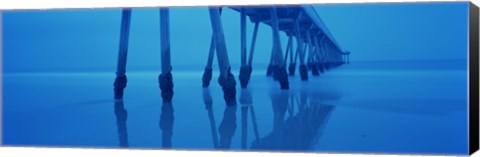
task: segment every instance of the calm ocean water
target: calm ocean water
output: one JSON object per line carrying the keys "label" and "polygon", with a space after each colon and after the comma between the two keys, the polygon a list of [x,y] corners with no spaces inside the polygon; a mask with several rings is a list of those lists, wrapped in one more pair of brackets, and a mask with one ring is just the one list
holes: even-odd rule
{"label": "calm ocean water", "polygon": [[[214,72],[214,78],[209,88],[201,88],[202,66],[182,67],[174,68],[173,74],[175,95],[171,104],[162,104],[157,78],[159,72],[148,68],[131,69],[127,72],[128,82],[123,101],[113,101],[113,89],[114,71],[84,69],[73,72],[56,71],[3,73],[3,141],[4,145],[25,146],[77,147],[92,147],[113,148],[124,147],[135,148],[212,150],[212,149],[334,152],[362,152],[420,154],[467,154],[467,72],[465,60],[445,60],[438,61],[356,62],[333,69],[317,77],[311,76],[308,82],[300,81],[298,75],[290,78],[291,89],[287,91],[280,90],[278,83],[265,76],[264,65],[254,65],[254,71],[248,89],[241,89],[237,80],[237,93],[238,105],[234,107],[226,107],[221,90],[216,80],[218,73]],[[234,75],[238,75],[237,66],[233,65]]]}

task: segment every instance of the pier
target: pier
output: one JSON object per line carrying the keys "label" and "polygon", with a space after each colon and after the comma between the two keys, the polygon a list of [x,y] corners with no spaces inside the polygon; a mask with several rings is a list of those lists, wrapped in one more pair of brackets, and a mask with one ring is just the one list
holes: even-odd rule
{"label": "pier", "polygon": [[[242,88],[247,88],[253,68],[252,63],[258,30],[259,24],[264,24],[271,27],[272,35],[272,48],[266,75],[278,81],[281,90],[289,90],[289,76],[295,76],[298,67],[298,72],[301,80],[308,81],[309,73],[313,76],[318,76],[335,67],[349,63],[349,56],[350,52],[343,50],[337,42],[313,7],[309,5],[291,5],[283,6],[278,5],[274,6],[241,6],[219,7],[208,7],[212,32],[210,39],[210,49],[205,51],[208,55],[207,61],[202,78],[202,87],[209,87],[212,77],[213,65],[213,56],[217,56],[218,67],[220,74],[218,78],[218,82],[222,88],[225,100],[228,106],[235,105],[236,89],[236,80],[233,74],[228,57],[229,54],[223,29],[221,15],[222,9],[232,9],[236,11],[240,14],[240,46],[240,52],[241,66],[239,70],[238,79]],[[173,81],[170,52],[170,29],[169,8],[160,8],[160,42],[161,50],[160,54],[161,68],[161,72],[158,78],[159,86],[164,103],[171,101],[174,93],[173,90],[174,85]],[[124,90],[127,84],[126,70],[130,24],[130,20],[132,9],[126,8],[122,10],[122,15],[117,68],[114,86],[115,99],[122,99]],[[254,27],[251,44],[247,48],[247,17]],[[288,41],[281,41],[280,34],[283,33],[288,37]],[[285,50],[282,49],[282,44],[287,44]],[[209,36],[204,38],[208,40]]]}

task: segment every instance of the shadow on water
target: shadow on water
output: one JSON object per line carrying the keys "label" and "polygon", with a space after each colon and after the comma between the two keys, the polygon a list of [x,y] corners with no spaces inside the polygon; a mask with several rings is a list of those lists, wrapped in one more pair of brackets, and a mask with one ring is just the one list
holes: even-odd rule
{"label": "shadow on water", "polygon": [[117,128],[119,139],[119,146],[122,147],[129,147],[128,136],[126,124],[128,114],[126,109],[124,107],[124,101],[122,100],[115,100],[114,109],[115,114],[117,122]]}

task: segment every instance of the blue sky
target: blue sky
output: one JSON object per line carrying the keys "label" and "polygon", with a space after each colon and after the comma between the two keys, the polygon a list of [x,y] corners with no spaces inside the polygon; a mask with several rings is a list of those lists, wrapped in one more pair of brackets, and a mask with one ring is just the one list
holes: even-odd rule
{"label": "blue sky", "polygon": [[[455,3],[419,3],[367,4],[324,4],[315,6],[318,13],[343,49],[352,51],[351,61],[385,60],[462,59],[467,58],[468,24],[468,2],[457,2]],[[4,72],[48,69],[69,70],[91,68],[106,68],[110,70],[114,70],[117,58],[121,15],[121,9],[88,9],[74,10],[25,11],[3,11],[3,34]],[[208,11],[207,7],[188,7],[184,8],[172,8],[170,13],[171,25],[171,46],[173,67],[184,65],[202,65],[202,69],[206,61],[211,35],[211,30]],[[128,62],[126,67],[160,67],[159,11],[155,8],[136,8],[132,13]],[[224,9],[222,17],[230,61],[234,65],[240,62],[240,14],[230,9]],[[272,45],[271,40],[271,29],[265,25],[261,24],[259,30],[255,52],[254,63],[268,63]],[[253,24],[249,22],[247,26],[249,46]],[[286,47],[287,37],[282,33],[282,44]]]}
{"label": "blue sky", "polygon": [[334,35],[337,41],[346,49],[352,51],[352,60],[412,60],[435,59],[466,59],[468,36],[468,3],[384,3],[382,4],[344,5],[320,5],[316,7],[318,13],[329,27],[330,32]]}

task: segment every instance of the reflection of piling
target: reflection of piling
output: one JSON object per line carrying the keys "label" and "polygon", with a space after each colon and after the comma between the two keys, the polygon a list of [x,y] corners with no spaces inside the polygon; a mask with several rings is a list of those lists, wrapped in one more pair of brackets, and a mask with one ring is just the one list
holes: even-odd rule
{"label": "reflection of piling", "polygon": [[281,128],[284,120],[288,105],[289,101],[289,93],[288,93],[285,91],[280,91],[278,92],[274,92],[271,94],[271,98],[272,106],[274,113],[274,121],[273,128]]}
{"label": "reflection of piling", "polygon": [[256,140],[257,139],[261,138],[260,137],[258,130],[258,126],[256,121],[256,117],[255,113],[254,108],[253,106],[250,106],[251,122],[252,120],[253,128]]}
{"label": "reflection of piling", "polygon": [[212,108],[213,102],[210,92],[209,88],[203,88],[203,98],[205,106],[206,109],[208,114],[211,131],[213,144],[214,148],[216,148],[216,150],[219,146],[218,141],[218,137],[216,128],[216,124],[215,119]]}
{"label": "reflection of piling", "polygon": [[303,41],[304,36],[302,34],[301,29],[300,20],[303,16],[303,14],[301,11],[297,16],[295,21],[294,22],[294,27],[297,43],[297,55],[298,53],[300,57],[299,59],[300,63],[299,67],[299,71],[301,79],[302,80],[308,80],[307,68],[304,59],[305,61],[305,57],[306,47],[308,44],[305,44],[304,39]]}
{"label": "reflection of piling", "polygon": [[250,89],[245,88],[241,90],[240,100],[241,106],[242,104],[241,111],[241,149],[247,149],[247,134],[248,114],[248,110],[250,106],[251,108],[252,102],[252,96],[250,92]]}
{"label": "reflection of piling", "polygon": [[173,112],[173,107],[171,102],[167,102],[162,105],[162,106],[160,118],[160,127],[162,131],[162,147],[165,148],[170,148],[172,147],[171,138],[172,140],[173,130],[174,117]]}
{"label": "reflection of piling", "polygon": [[224,113],[222,121],[219,126],[220,141],[219,146],[220,149],[229,149],[231,145],[232,139],[235,133],[236,127],[236,112],[237,106],[227,106],[224,111]]}
{"label": "reflection of piling", "polygon": [[321,36],[314,36],[313,38],[315,49],[316,60],[315,65],[319,71],[320,73],[324,73],[325,71],[323,67],[323,66],[322,62],[323,63],[325,58],[324,54],[322,54],[321,48],[319,44]]}
{"label": "reflection of piling", "polygon": [[318,76],[319,74],[317,66],[315,65],[316,63],[316,56],[315,52],[316,46],[315,48],[314,42],[312,38],[312,35],[310,30],[306,30],[306,36],[308,47],[308,55],[307,64],[309,69],[310,69],[313,76]]}
{"label": "reflection of piling", "polygon": [[119,140],[119,146],[122,147],[129,147],[128,136],[126,124],[127,116],[127,111],[124,107],[124,103],[123,100],[116,100],[114,106],[114,110],[117,121],[117,129]]}
{"label": "reflection of piling", "polygon": [[241,111],[241,149],[246,149],[247,147],[247,118],[248,110],[248,106],[242,106]]}
{"label": "reflection of piling", "polygon": [[284,62],[286,64],[288,60],[289,54],[291,54],[290,51],[292,44],[292,37],[290,36],[288,36],[287,47],[285,51]]}
{"label": "reflection of piling", "polygon": [[329,51],[327,51],[326,46],[326,37],[324,36],[322,36],[320,40],[317,42],[319,42],[318,44],[320,48],[320,50],[322,54],[322,56],[324,56],[323,64],[322,64],[324,71],[330,70],[329,69],[329,65],[331,61],[331,56]]}

